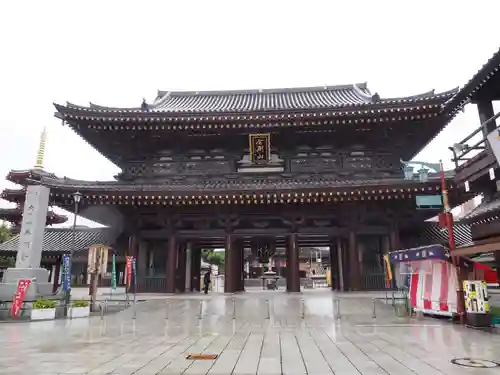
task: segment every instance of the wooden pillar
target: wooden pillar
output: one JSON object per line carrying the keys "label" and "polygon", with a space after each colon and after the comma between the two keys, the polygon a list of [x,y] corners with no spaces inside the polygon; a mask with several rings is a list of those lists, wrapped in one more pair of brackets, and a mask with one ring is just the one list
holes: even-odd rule
{"label": "wooden pillar", "polygon": [[243,276],[244,256],[243,252],[244,250],[244,246],[243,248],[244,243],[243,240],[239,239],[241,240],[236,241],[234,245],[234,250],[236,253],[236,258],[235,262],[236,270],[235,274],[236,278],[236,290],[239,291],[244,291],[244,280]]}
{"label": "wooden pillar", "polygon": [[201,259],[201,247],[193,247],[191,253],[191,278],[190,291],[200,291],[200,287]]}
{"label": "wooden pillar", "polygon": [[496,265],[497,275],[499,281],[500,283],[500,251],[496,251],[495,253],[494,251]]}
{"label": "wooden pillar", "polygon": [[300,292],[300,284],[299,261],[299,249],[297,241],[297,234],[291,234],[288,239],[287,254],[287,260],[288,266],[287,273],[288,277],[287,282],[287,292]]}
{"label": "wooden pillar", "polygon": [[[484,100],[486,101],[481,101],[477,103],[477,105],[479,116],[480,124],[482,124],[489,119],[495,115],[494,110],[492,102],[489,100]],[[493,121],[488,124],[487,125],[485,129],[483,129],[483,135],[486,137],[488,134],[496,129],[496,121]]]}
{"label": "wooden pillar", "polygon": [[390,251],[402,250],[400,248],[400,244],[399,229],[397,225],[393,225],[390,230],[389,239]]}
{"label": "wooden pillar", "polygon": [[237,270],[239,262],[237,255],[237,253],[234,248],[231,235],[226,235],[225,254],[225,269],[224,292],[227,293],[235,293],[237,290]]}
{"label": "wooden pillar", "polygon": [[186,249],[186,242],[179,242],[177,248],[178,255],[177,256],[177,267],[175,277],[176,275],[176,291],[180,293],[184,293],[186,289],[186,262],[187,258]]}
{"label": "wooden pillar", "polygon": [[244,245],[244,241],[242,240],[241,239],[240,246],[241,255],[240,260],[240,264],[241,276],[240,280],[241,284],[240,287],[240,291],[245,291],[245,260]]}
{"label": "wooden pillar", "polygon": [[191,242],[187,242],[185,247],[186,255],[185,277],[185,290],[190,292],[191,288],[191,282],[192,278],[191,274],[192,268],[192,246]]}
{"label": "wooden pillar", "polygon": [[54,273],[53,276],[53,293],[55,293],[59,287],[59,282],[61,267],[62,258],[61,256],[57,256],[56,260]]}
{"label": "wooden pillar", "polygon": [[342,237],[338,237],[337,240],[337,249],[338,271],[338,280],[339,278],[338,286],[338,290],[343,292],[344,290],[345,292],[345,284],[344,269],[345,249],[343,245]]}
{"label": "wooden pillar", "polygon": [[240,291],[241,285],[241,281],[242,271],[240,270],[241,258],[242,256],[240,252],[240,240],[235,240],[232,245],[232,252],[234,252],[234,268],[231,269],[232,275],[234,277],[235,291]]}
{"label": "wooden pillar", "polygon": [[166,279],[165,283],[166,287],[166,293],[175,293],[175,278],[177,258],[177,247],[176,240],[175,236],[171,235],[168,241],[167,253],[166,272]]}
{"label": "wooden pillar", "polygon": [[357,246],[357,242],[356,233],[352,229],[349,233],[349,242],[348,246],[349,258],[349,278],[350,280],[349,284],[351,290],[360,290],[360,272],[359,255]]}

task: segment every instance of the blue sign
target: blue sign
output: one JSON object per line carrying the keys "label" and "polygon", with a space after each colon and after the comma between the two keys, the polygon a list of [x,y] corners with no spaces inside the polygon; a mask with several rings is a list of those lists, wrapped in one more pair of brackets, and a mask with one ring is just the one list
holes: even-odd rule
{"label": "blue sign", "polygon": [[132,271],[134,282],[134,293],[136,292],[137,288],[137,284],[136,267],[136,257],[134,257],[132,263]]}
{"label": "blue sign", "polygon": [[441,208],[442,206],[442,196],[440,195],[417,195],[415,198],[417,207],[422,208]]}
{"label": "blue sign", "polygon": [[63,257],[63,273],[62,277],[63,283],[63,290],[66,291],[70,291],[71,289],[71,268],[70,255],[68,254],[64,254]]}

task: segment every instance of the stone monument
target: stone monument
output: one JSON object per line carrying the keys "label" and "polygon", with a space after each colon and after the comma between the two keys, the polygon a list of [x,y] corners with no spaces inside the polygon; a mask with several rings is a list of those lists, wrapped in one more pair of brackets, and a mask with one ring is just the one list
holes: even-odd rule
{"label": "stone monument", "polygon": [[43,186],[28,186],[25,200],[19,242],[19,247],[16,260],[16,268],[40,268],[44,233],[49,200],[50,189]]}
{"label": "stone monument", "polygon": [[[49,276],[48,270],[40,267],[47,213],[49,202],[50,189],[46,187],[37,185],[32,185],[27,187],[23,211],[23,215],[21,229],[19,237],[19,246],[17,255],[15,268],[10,268],[5,271],[2,282],[0,284],[0,301],[11,301],[17,289],[18,281],[24,279],[28,279],[32,281],[28,290],[26,291],[25,300],[32,300],[38,296],[47,296],[52,294],[52,285],[48,282]],[[41,137],[40,144],[34,169],[43,169],[43,161],[45,146],[45,138],[46,134],[44,129]]]}

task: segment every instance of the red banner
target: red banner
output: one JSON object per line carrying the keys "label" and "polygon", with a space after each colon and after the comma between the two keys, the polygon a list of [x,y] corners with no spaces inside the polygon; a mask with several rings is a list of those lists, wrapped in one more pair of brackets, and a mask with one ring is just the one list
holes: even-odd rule
{"label": "red banner", "polygon": [[130,289],[130,287],[132,279],[132,268],[133,256],[127,256],[126,259],[126,269],[127,279],[126,286],[127,284],[127,289]]}
{"label": "red banner", "polygon": [[10,313],[11,316],[16,318],[20,316],[21,314],[21,310],[22,306],[25,296],[26,292],[29,287],[31,283],[31,280],[19,280],[18,283],[18,287],[15,295],[13,301]]}

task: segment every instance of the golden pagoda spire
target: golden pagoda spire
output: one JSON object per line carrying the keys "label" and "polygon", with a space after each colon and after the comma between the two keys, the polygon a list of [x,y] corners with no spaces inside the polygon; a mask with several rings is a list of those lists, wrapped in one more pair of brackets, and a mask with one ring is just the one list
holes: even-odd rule
{"label": "golden pagoda spire", "polygon": [[45,152],[46,140],[46,129],[45,126],[42,133],[41,133],[38,151],[37,153],[36,162],[34,166],[35,169],[43,169],[43,164]]}

